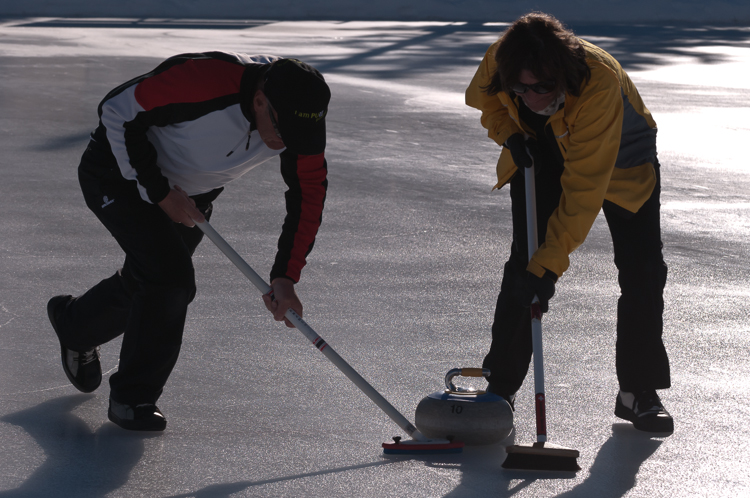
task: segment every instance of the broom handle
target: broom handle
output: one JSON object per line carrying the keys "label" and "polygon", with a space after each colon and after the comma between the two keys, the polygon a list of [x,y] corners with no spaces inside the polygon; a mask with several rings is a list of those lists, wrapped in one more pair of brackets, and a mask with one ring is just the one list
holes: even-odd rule
{"label": "broom handle", "polygon": [[[318,349],[403,430],[416,441],[428,441],[428,439],[342,358],[291,308],[286,311],[285,317]],[[216,231],[206,220],[205,222],[196,224],[205,234],[263,294],[268,294],[273,290]]]}
{"label": "broom handle", "polygon": [[[543,351],[541,318],[542,314],[538,296],[534,295],[531,305],[531,324],[534,370],[535,400],[537,436],[537,442],[546,442],[547,438],[546,417],[546,407],[544,383]],[[525,191],[527,230],[528,258],[530,262],[538,247],[537,217],[534,164],[532,159],[532,166],[525,169]]]}

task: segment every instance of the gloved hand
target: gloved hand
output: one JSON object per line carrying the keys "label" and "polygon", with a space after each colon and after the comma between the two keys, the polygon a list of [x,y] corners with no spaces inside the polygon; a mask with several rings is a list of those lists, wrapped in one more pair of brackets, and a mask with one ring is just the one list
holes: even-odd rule
{"label": "gloved hand", "polygon": [[526,306],[530,306],[535,295],[539,298],[541,311],[544,313],[548,312],[548,301],[554,296],[557,277],[553,272],[546,270],[544,277],[539,277],[530,272],[527,272],[522,299]]}
{"label": "gloved hand", "polygon": [[536,140],[532,138],[526,139],[522,133],[515,133],[508,138],[505,143],[505,147],[509,149],[514,162],[519,169],[524,168],[529,168],[534,164],[535,152],[538,151],[538,146]]}

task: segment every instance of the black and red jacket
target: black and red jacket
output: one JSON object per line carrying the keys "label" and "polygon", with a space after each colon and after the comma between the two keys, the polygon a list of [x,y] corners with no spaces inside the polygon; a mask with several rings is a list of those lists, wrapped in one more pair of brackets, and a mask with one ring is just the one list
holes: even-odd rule
{"label": "black and red jacket", "polygon": [[271,278],[286,277],[298,282],[306,257],[312,249],[321,220],[327,186],[327,164],[323,153],[316,155],[299,155],[287,149],[276,151],[268,148],[257,133],[252,110],[252,99],[257,80],[276,57],[217,52],[178,55],[169,58],[152,71],[129,81],[110,92],[99,105],[100,124],[91,137],[98,146],[110,150],[124,179],[135,181],[144,202],[157,203],[165,198],[171,188],[178,185],[190,195],[206,193],[223,186],[274,156],[280,156],[281,174],[289,189],[286,194],[287,215],[283,225]]}

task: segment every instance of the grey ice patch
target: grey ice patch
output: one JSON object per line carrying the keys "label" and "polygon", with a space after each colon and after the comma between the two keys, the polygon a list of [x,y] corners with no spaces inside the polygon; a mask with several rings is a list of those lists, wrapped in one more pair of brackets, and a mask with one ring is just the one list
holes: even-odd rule
{"label": "grey ice patch", "polygon": [[103,198],[104,204],[100,207],[104,208],[113,203],[114,201],[114,199],[109,199],[108,196],[104,196]]}

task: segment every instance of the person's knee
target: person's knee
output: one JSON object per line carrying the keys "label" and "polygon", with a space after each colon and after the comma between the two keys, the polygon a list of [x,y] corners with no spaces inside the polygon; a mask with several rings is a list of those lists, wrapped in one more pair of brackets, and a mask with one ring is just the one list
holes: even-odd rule
{"label": "person's knee", "polygon": [[160,265],[152,264],[147,268],[140,267],[136,264],[125,265],[121,272],[123,284],[135,292],[145,292],[150,298],[160,301],[169,300],[176,301],[184,301],[187,306],[195,298],[196,289],[195,273],[191,257],[187,254],[176,254],[169,260],[162,259]]}
{"label": "person's knee", "polygon": [[503,278],[501,286],[501,295],[505,295],[517,304],[525,305],[529,303],[522,303],[527,275],[526,265],[512,258],[504,266]]}
{"label": "person's knee", "polygon": [[162,275],[157,278],[140,278],[126,279],[131,286],[137,281],[137,291],[143,294],[145,298],[160,303],[165,306],[187,306],[194,298],[196,294],[196,284],[194,271],[191,267],[179,272],[172,272],[167,275]]}
{"label": "person's knee", "polygon": [[176,320],[183,320],[187,311],[188,306],[195,297],[196,289],[194,281],[191,286],[190,282],[182,282],[178,283],[158,284],[142,284],[138,297],[142,300],[144,313],[154,317],[159,321],[172,323]]}
{"label": "person's knee", "polygon": [[620,271],[618,279],[621,290],[623,294],[648,295],[654,291],[662,292],[666,284],[668,271],[666,264],[662,262],[657,262],[649,265],[641,265],[636,269],[629,271]]}
{"label": "person's knee", "polygon": [[190,304],[193,300],[196,294],[196,288],[197,290],[194,274],[192,271],[179,279],[171,283],[161,285],[161,291],[164,292],[168,299],[172,300],[176,303],[183,303],[186,305]]}

